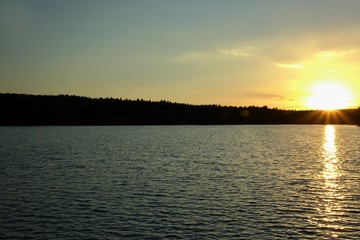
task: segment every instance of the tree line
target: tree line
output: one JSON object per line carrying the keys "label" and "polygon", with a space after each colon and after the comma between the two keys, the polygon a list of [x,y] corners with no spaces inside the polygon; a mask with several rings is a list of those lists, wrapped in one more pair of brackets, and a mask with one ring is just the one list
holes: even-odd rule
{"label": "tree line", "polygon": [[104,125],[193,125],[248,124],[360,124],[360,109],[348,109],[333,111],[309,110],[285,110],[263,106],[246,106],[242,107],[213,105],[195,105],[179,103],[174,103],[167,101],[148,101],[141,99],[134,100],[113,98],[93,98],[76,96],[62,95],[53,96],[47,95],[38,95],[16,94],[2,93],[0,97],[1,114],[0,125]]}

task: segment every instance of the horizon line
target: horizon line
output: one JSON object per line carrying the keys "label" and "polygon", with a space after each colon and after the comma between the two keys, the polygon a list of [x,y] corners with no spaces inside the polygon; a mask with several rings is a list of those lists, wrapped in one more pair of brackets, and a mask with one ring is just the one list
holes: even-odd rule
{"label": "horizon line", "polygon": [[274,110],[293,111],[322,111],[329,112],[347,110],[356,110],[360,109],[360,106],[354,106],[346,108],[332,109],[309,109],[311,108],[305,109],[286,109],[277,107],[273,107],[265,105],[259,106],[261,105],[223,105],[215,103],[209,104],[197,104],[181,102],[171,102],[173,101],[163,99],[159,100],[155,100],[139,98],[133,99],[118,97],[91,97],[83,95],[67,94],[62,93],[58,94],[41,94],[25,93],[3,92],[4,93],[0,93],[0,94],[19,95],[35,96],[52,97],[66,96],[69,97],[76,97],[92,99],[96,100],[97,99],[112,99],[121,101],[123,100],[130,101],[134,101],[134,102],[138,101],[155,102],[153,103],[160,102],[165,102],[173,104],[179,104],[197,106],[211,106],[224,107],[247,108],[253,107],[260,108],[266,108]]}

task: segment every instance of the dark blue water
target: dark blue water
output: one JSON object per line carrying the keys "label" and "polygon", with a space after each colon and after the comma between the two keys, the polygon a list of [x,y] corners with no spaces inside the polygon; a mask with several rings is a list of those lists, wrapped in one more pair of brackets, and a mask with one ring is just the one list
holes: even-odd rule
{"label": "dark blue water", "polygon": [[163,126],[123,127],[0,127],[0,238],[5,239],[230,239],[360,239],[360,128],[353,126],[285,126]]}

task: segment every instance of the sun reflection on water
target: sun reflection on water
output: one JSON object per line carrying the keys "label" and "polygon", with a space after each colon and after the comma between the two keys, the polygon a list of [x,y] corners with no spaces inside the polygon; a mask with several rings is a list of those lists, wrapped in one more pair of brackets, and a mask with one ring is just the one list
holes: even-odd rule
{"label": "sun reflection on water", "polygon": [[339,181],[340,175],[341,175],[339,167],[339,160],[337,156],[336,138],[336,134],[335,127],[331,125],[327,125],[324,130],[323,157],[323,165],[324,167],[320,178],[322,178],[323,184],[321,191],[319,195],[319,205],[318,212],[320,216],[317,222],[320,228],[326,230],[326,233],[336,238],[341,231],[342,227],[338,224],[341,219],[341,212],[342,207],[341,203],[341,199],[343,199],[343,195],[341,193],[341,185]]}
{"label": "sun reflection on water", "polygon": [[338,159],[336,154],[337,148],[336,150],[335,139],[335,127],[331,125],[327,125],[325,128],[323,151],[324,159],[324,168],[323,175],[325,182],[325,188],[329,190],[333,190],[337,188],[338,186],[336,179],[337,180],[339,174],[337,165]]}

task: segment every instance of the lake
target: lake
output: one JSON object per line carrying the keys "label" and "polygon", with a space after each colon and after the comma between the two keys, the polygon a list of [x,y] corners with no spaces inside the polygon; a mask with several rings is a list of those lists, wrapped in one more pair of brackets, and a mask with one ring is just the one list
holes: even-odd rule
{"label": "lake", "polygon": [[5,239],[239,239],[360,239],[360,127],[336,125],[307,125],[245,126],[121,126],[99,127],[86,126],[78,127],[0,127],[0,238]]}

